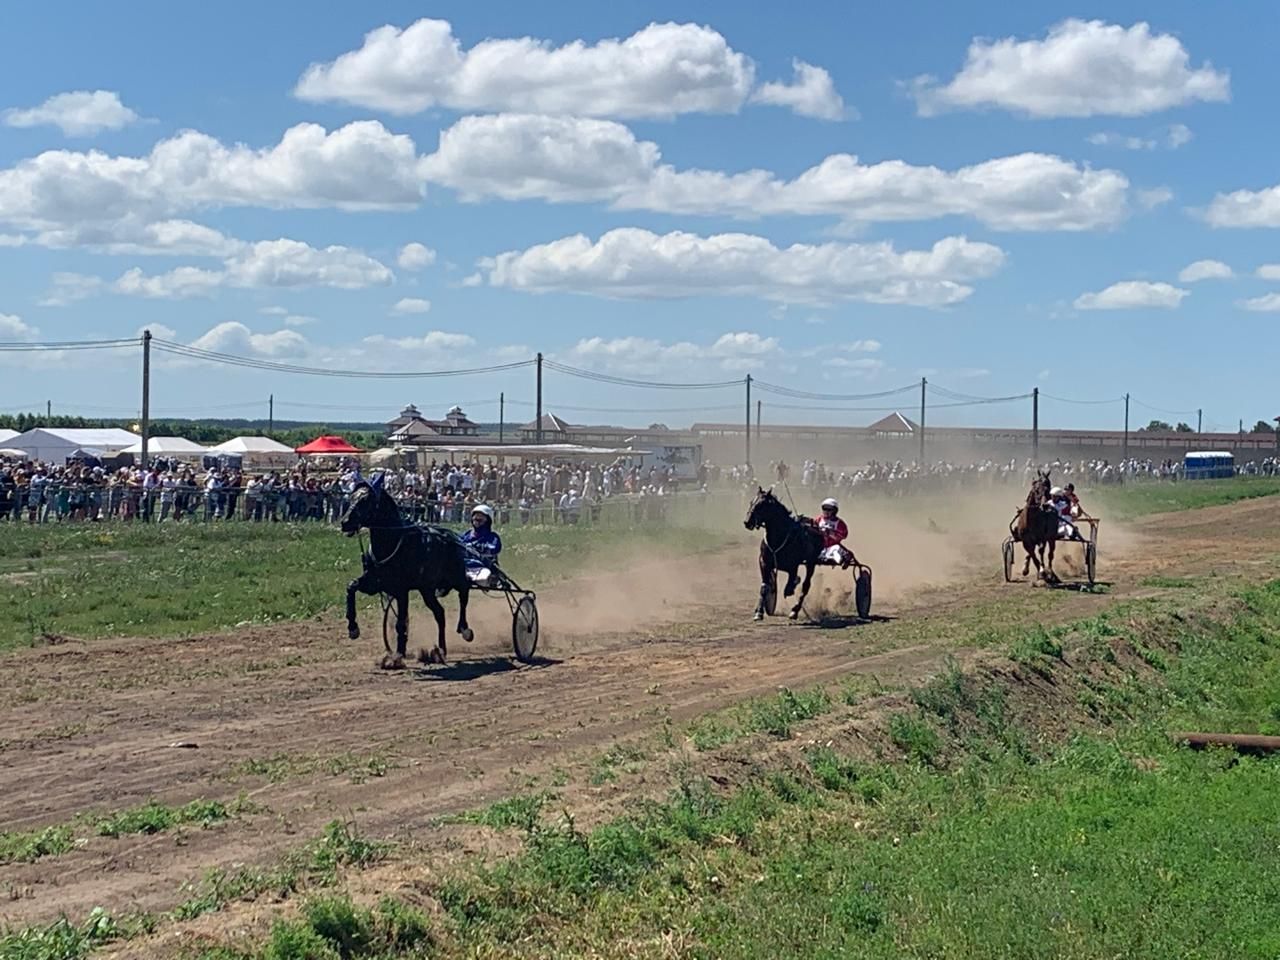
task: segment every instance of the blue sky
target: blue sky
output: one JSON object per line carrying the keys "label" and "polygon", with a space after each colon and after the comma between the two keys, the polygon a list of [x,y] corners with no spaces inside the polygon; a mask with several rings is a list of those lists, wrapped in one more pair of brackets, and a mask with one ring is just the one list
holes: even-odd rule
{"label": "blue sky", "polygon": [[[1280,414],[1269,390],[1280,306],[1280,193],[1268,96],[1277,83],[1270,48],[1280,11],[1262,5],[1124,4],[968,9],[949,3],[778,6],[641,4],[359,4],[325,10],[286,2],[203,6],[47,4],[9,10],[0,59],[0,341],[130,337],[145,327],[182,344],[314,367],[429,371],[522,359],[538,349],[563,363],[628,377],[715,382],[744,376],[833,396],[872,393],[928,378],[964,395],[1005,396],[1041,387],[1046,426],[1119,426],[1120,404],[1066,405],[1048,396],[1094,400],[1134,395],[1134,423],[1202,407],[1207,430]],[[410,383],[332,379],[180,362],[158,357],[152,407],[158,415],[260,415],[274,393],[278,418],[382,419],[410,399],[431,413],[461,401],[475,417],[492,418],[503,390],[511,420],[531,417],[532,371]],[[136,351],[118,354],[0,354],[0,408],[131,416],[138,408]],[[548,372],[545,405],[577,423],[735,419],[742,390],[665,392],[612,387]],[[831,407],[915,406],[913,395],[863,403],[803,402],[761,393],[770,421],[866,423],[880,414]],[[932,423],[1023,424],[1031,406],[1024,402],[937,409]]]}

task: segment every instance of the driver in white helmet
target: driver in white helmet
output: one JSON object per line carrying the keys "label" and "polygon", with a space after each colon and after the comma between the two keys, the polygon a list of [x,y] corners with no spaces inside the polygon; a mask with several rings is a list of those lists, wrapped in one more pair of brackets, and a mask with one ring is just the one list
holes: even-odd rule
{"label": "driver in white helmet", "polygon": [[847,568],[853,559],[853,553],[843,546],[843,542],[848,536],[848,528],[844,520],[838,516],[839,505],[835,498],[826,498],[821,505],[822,515],[818,522],[818,528],[824,539],[822,558],[838,564],[843,568]]}
{"label": "driver in white helmet", "polygon": [[476,504],[471,515],[471,528],[460,538],[468,549],[465,558],[468,576],[474,580],[481,581],[488,578],[491,565],[496,562],[502,548],[501,539],[492,526],[494,515],[492,507],[487,504]]}
{"label": "driver in white helmet", "polygon": [[1058,536],[1062,539],[1077,540],[1082,540],[1074,521],[1079,509],[1073,502],[1071,495],[1063,488],[1055,485],[1050,491],[1050,501],[1059,518]]}

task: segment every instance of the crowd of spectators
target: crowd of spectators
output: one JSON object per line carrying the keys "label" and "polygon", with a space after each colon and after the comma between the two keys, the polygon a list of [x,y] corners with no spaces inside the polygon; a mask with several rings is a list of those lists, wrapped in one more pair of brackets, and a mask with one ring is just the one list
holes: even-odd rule
{"label": "crowd of spectators", "polygon": [[[0,464],[0,519],[31,522],[103,520],[158,522],[241,520],[252,522],[335,522],[346,510],[352,490],[362,477],[359,461],[352,460],[322,472],[302,463],[289,470],[255,471],[227,466],[200,467],[168,459],[153,462],[146,471],[136,466],[110,468],[82,463],[52,465],[27,461]],[[519,466],[460,464],[432,461],[420,469],[394,468],[384,470],[386,488],[414,520],[463,524],[477,502],[493,504],[501,524],[598,521],[607,503],[626,510],[628,519],[660,518],[666,513],[664,505],[679,485],[669,468],[641,467],[619,460],[608,464],[531,461]]]}
{"label": "crowd of spectators", "polygon": [[[1126,482],[1181,480],[1182,461],[1131,458],[1114,462],[1105,459],[1055,460],[1038,465],[1029,460],[920,463],[872,461],[858,468],[832,469],[816,459],[803,460],[797,470],[780,459],[769,463],[764,477],[745,463],[722,467],[709,461],[697,466],[695,476],[678,479],[673,468],[653,465],[642,468],[624,457],[609,463],[530,460],[520,465],[458,464],[434,460],[418,468],[385,469],[385,486],[413,520],[462,524],[478,502],[493,505],[499,524],[598,522],[606,511],[630,521],[663,518],[671,497],[679,491],[740,491],[758,483],[794,484],[815,494],[876,493],[896,497],[935,491],[1029,484],[1037,469],[1051,470],[1054,478],[1090,486]],[[286,470],[255,471],[227,465],[207,467],[159,458],[146,471],[134,465],[112,468],[79,462],[59,466],[34,462],[0,462],[0,521],[120,521],[165,522],[241,520],[251,522],[335,522],[346,510],[352,490],[362,477],[359,461],[351,460],[324,471],[302,462]],[[1238,475],[1280,476],[1280,458],[1270,457],[1236,466]]]}

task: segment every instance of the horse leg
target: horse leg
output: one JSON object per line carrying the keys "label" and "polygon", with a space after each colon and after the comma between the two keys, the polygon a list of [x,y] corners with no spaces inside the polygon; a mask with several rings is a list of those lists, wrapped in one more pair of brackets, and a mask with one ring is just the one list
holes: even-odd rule
{"label": "horse leg", "polygon": [[346,615],[348,627],[349,638],[353,640],[360,638],[360,630],[356,618],[356,608],[355,595],[361,587],[360,579],[349,581],[346,594]]}
{"label": "horse leg", "polygon": [[435,649],[428,654],[424,648],[420,653],[419,659],[426,663],[436,662],[445,663],[445,611],[434,591],[422,590],[421,594],[424,602],[433,615],[437,626],[438,641]]}
{"label": "horse leg", "polygon": [[805,563],[805,576],[800,589],[800,594],[798,599],[790,614],[790,619],[794,620],[797,619],[806,597],[809,591],[815,567],[814,561],[810,560]]}
{"label": "horse leg", "polygon": [[469,586],[464,585],[457,588],[459,600],[459,616],[457,628],[457,632],[465,642],[471,642],[474,638],[474,634],[467,621],[467,609],[469,597]]}
{"label": "horse leg", "polygon": [[382,663],[383,669],[403,669],[407,643],[408,607],[408,591],[400,591],[393,596],[396,610],[395,626],[397,642],[397,653],[384,656]]}
{"label": "horse leg", "polygon": [[771,560],[768,556],[764,544],[762,543],[758,560],[761,580],[758,603],[753,616],[754,621],[763,621],[765,614],[766,597],[771,581],[777,576]]}
{"label": "horse leg", "polygon": [[1052,539],[1047,542],[1048,554],[1046,581],[1053,583],[1061,582],[1053,569],[1053,561],[1056,543]]}
{"label": "horse leg", "polygon": [[1042,567],[1042,563],[1036,556],[1037,545],[1024,542],[1024,546],[1027,556],[1027,560],[1024,564],[1024,577],[1029,573],[1029,564],[1034,564],[1036,569],[1036,579],[1041,578]]}
{"label": "horse leg", "polygon": [[788,571],[788,578],[784,590],[783,597],[791,597],[795,592],[800,582],[799,565]]}

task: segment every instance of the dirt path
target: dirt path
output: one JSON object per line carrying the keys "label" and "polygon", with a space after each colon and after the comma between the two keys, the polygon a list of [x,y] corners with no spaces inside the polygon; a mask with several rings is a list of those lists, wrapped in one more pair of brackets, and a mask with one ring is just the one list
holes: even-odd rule
{"label": "dirt path", "polygon": [[[1150,520],[1131,529],[1119,554],[1101,549],[1100,575],[1116,584],[1106,595],[1004,584],[998,570],[998,548],[950,558],[949,583],[911,578],[912,554],[876,556],[878,622],[832,630],[774,621],[758,626],[748,620],[755,598],[751,551],[573,581],[540,593],[545,663],[521,667],[509,658],[509,618],[501,600],[481,600],[476,643],[452,642],[450,666],[390,675],[374,668],[379,638],[348,641],[340,617],[225,634],[177,639],[70,642],[4,656],[0,684],[0,830],[23,830],[155,800],[177,804],[199,797],[231,799],[243,789],[263,810],[216,826],[119,840],[95,839],[61,857],[0,867],[0,879],[10,897],[0,905],[0,925],[33,923],[64,911],[75,917],[94,907],[165,909],[184,899],[179,887],[215,866],[269,861],[315,836],[334,817],[354,816],[366,835],[423,839],[421,827],[442,814],[473,808],[558,770],[581,766],[615,741],[655,731],[668,718],[679,723],[751,696],[855,673],[874,674],[886,683],[925,678],[997,611],[1001,624],[1061,621],[1091,614],[1144,591],[1143,578],[1242,570],[1262,548],[1269,552],[1280,525],[1273,502],[1255,502]],[[276,776],[245,773],[250,762]],[[663,596],[686,596],[680,603],[658,603]],[[645,610],[645,631],[633,629]]]}

